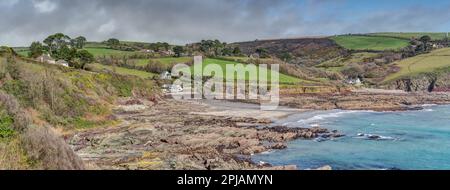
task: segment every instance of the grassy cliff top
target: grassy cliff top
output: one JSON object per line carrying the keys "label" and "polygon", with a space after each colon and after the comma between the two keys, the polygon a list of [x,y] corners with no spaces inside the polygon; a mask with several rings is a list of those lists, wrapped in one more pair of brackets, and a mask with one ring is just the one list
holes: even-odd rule
{"label": "grassy cliff top", "polygon": [[418,39],[423,36],[427,35],[431,37],[433,41],[434,40],[441,40],[448,36],[446,32],[383,32],[381,33],[371,33],[368,35],[377,36],[392,37],[403,38],[408,40],[413,38]]}
{"label": "grassy cliff top", "polygon": [[427,54],[424,54],[410,58],[400,61],[392,63],[400,68],[399,72],[390,75],[383,81],[386,82],[392,81],[396,79],[408,77],[412,77],[421,74],[428,73],[432,73],[436,71],[441,69],[450,68],[450,48],[442,48],[444,49],[439,49]]}

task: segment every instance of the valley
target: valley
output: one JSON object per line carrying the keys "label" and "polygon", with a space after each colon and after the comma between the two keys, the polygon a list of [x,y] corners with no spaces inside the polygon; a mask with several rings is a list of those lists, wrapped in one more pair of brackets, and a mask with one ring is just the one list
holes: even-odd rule
{"label": "valley", "polygon": [[[51,43],[36,53],[37,43],[31,48],[14,48],[2,47],[0,67],[0,153],[5,156],[0,158],[0,168],[35,169],[108,169],[131,170],[161,170],[176,169],[199,170],[222,169],[229,170],[252,169],[306,169],[291,165],[274,165],[253,160],[253,155],[287,148],[293,140],[336,139],[346,135],[333,129],[300,124],[294,128],[277,124],[292,115],[320,110],[369,110],[381,112],[423,110],[423,104],[450,104],[449,64],[447,57],[449,53],[448,42],[440,38],[441,34],[431,34],[427,37],[409,34],[379,33],[309,38],[259,40],[244,42],[225,43],[217,40],[207,40],[183,46],[173,45],[161,42],[153,43],[120,41],[114,38],[101,42],[86,42],[81,48],[73,48],[73,55],[68,54],[64,48],[54,50],[46,57],[47,48],[54,48]],[[171,84],[174,79],[160,77],[178,63],[183,63],[193,69],[193,56],[203,56],[203,67],[217,63],[223,70],[228,65],[245,64],[278,64],[280,68],[280,108],[273,111],[260,111],[255,100],[223,101],[176,101],[162,91],[163,86]],[[58,64],[58,61],[66,61],[68,65]],[[65,37],[56,33],[53,37]],[[250,80],[247,76],[238,79]],[[192,77],[200,73],[193,73]]]}

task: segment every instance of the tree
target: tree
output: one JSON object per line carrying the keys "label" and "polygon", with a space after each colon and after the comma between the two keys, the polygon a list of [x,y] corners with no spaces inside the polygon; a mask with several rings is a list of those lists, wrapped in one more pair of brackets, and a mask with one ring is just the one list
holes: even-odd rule
{"label": "tree", "polygon": [[66,45],[70,44],[70,37],[62,33],[57,33],[47,37],[43,42],[47,45],[50,54],[56,53],[54,52],[57,51],[64,46],[68,46]]}
{"label": "tree", "polygon": [[259,54],[260,58],[266,58],[270,57],[267,49],[263,48],[257,48],[256,51],[257,54]]}
{"label": "tree", "polygon": [[241,53],[241,51],[239,47],[235,47],[233,50],[233,54],[236,55],[240,55]]}
{"label": "tree", "polygon": [[167,42],[163,42],[162,44],[162,48],[163,47],[165,51],[168,51],[170,47],[170,46]]}
{"label": "tree", "polygon": [[424,43],[428,43],[432,40],[430,36],[426,35],[424,37],[423,35],[420,39],[420,41]]}
{"label": "tree", "polygon": [[74,48],[69,47],[71,46],[65,45],[58,49],[59,50],[54,51],[53,57],[57,59],[58,60],[64,60],[68,62],[72,61],[75,56],[76,56],[77,50]]}
{"label": "tree", "polygon": [[292,54],[288,52],[285,52],[281,53],[278,57],[282,60],[286,62],[288,62],[292,60],[293,58]]}
{"label": "tree", "polygon": [[73,39],[72,43],[73,41],[73,46],[78,49],[82,49],[87,41],[87,39],[85,38],[86,37],[80,36],[78,37],[74,39]]}
{"label": "tree", "polygon": [[106,44],[112,48],[113,48],[120,45],[120,41],[118,39],[112,38],[110,40],[109,38],[106,42]]}
{"label": "tree", "polygon": [[424,50],[427,51],[429,50],[429,44],[431,41],[432,40],[430,36],[426,35],[424,36],[422,36],[419,40],[423,43],[424,47]]}
{"label": "tree", "polygon": [[29,50],[30,48],[30,52],[28,54],[29,57],[32,58],[36,58],[43,54],[44,50],[44,49],[43,45],[39,42],[32,42],[32,45],[31,43]]}
{"label": "tree", "polygon": [[182,54],[183,52],[184,54],[184,48],[181,46],[175,46],[173,49],[174,52],[176,57],[180,57]]}
{"label": "tree", "polygon": [[227,56],[232,56],[233,54],[233,49],[230,47],[225,47],[222,51],[222,53],[220,54]]}
{"label": "tree", "polygon": [[200,43],[200,51],[205,53],[205,54],[214,56],[218,56],[222,55],[223,51],[223,50],[226,46],[226,43],[223,43],[216,39],[217,40],[202,40]]}
{"label": "tree", "polygon": [[74,58],[75,59],[70,62],[68,62],[72,64],[71,66],[78,69],[83,69],[87,66],[86,65],[91,63],[94,62],[94,56],[86,50],[80,50],[78,51],[77,51],[74,57]]}

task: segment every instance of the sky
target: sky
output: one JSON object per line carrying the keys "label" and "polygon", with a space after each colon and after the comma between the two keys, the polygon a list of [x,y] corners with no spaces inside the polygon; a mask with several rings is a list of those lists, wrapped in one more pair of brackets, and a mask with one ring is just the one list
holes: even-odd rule
{"label": "sky", "polygon": [[322,36],[351,33],[388,32],[443,32],[450,31],[450,0],[88,0],[0,0],[0,45],[17,46],[27,46],[34,41],[42,41],[47,36],[54,33],[61,32],[73,37],[84,36],[90,41],[102,41],[113,37],[122,40],[131,41],[154,42],[162,41],[181,45],[199,41],[203,39],[218,39],[226,42],[249,41],[257,39],[292,38],[310,36]]}

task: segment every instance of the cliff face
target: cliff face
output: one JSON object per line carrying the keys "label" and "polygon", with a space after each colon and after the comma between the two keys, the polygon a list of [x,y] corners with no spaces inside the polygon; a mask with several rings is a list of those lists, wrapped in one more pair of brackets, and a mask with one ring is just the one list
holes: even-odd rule
{"label": "cliff face", "polygon": [[446,72],[437,73],[429,74],[422,74],[418,76],[410,78],[397,80],[389,84],[388,87],[390,89],[405,90],[403,91],[414,92],[422,91],[433,92],[450,92],[450,72],[448,71]]}

